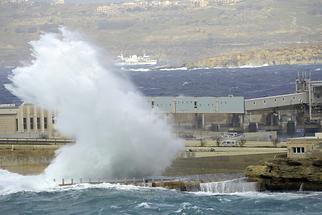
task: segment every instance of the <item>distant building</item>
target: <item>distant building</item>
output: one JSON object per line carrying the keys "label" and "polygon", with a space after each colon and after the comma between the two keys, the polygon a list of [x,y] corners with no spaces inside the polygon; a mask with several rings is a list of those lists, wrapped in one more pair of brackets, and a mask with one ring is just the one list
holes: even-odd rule
{"label": "distant building", "polygon": [[112,12],[113,10],[113,8],[111,6],[107,5],[102,5],[104,6],[99,6],[96,8],[96,12],[100,14],[108,14]]}
{"label": "distant building", "polygon": [[315,137],[311,137],[293,138],[288,140],[287,145],[288,152],[287,155],[288,158],[298,159],[316,157],[321,157],[322,155],[322,137],[321,133],[317,133]]}
{"label": "distant building", "polygon": [[203,8],[208,6],[209,5],[209,1],[207,0],[192,0],[191,2],[193,6],[194,7]]}
{"label": "distant building", "polygon": [[55,116],[52,112],[50,112],[30,104],[23,104],[19,106],[15,106],[14,104],[2,104],[0,107],[0,137],[3,138],[50,138],[55,137],[60,135],[54,130]]}
{"label": "distant building", "polygon": [[214,0],[214,3],[220,5],[233,5],[240,2],[242,0]]}
{"label": "distant building", "polygon": [[[232,115],[236,114],[240,117],[244,112],[244,97],[147,97],[147,103],[151,108],[154,111],[161,114],[165,114],[172,117],[178,126],[201,128],[210,127],[216,119],[224,122],[221,123],[231,123],[226,121],[232,120]],[[17,107],[15,104],[0,104],[0,138],[51,138],[60,137],[59,133],[54,129],[55,121],[55,115],[56,114],[33,105],[25,103]],[[237,117],[237,118],[233,120],[238,121],[242,119]]]}

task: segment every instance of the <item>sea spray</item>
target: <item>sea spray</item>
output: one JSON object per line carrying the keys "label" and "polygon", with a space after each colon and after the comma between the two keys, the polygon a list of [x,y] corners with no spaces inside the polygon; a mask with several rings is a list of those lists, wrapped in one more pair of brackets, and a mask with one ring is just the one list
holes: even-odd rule
{"label": "sea spray", "polygon": [[47,178],[42,175],[33,175],[25,176],[15,173],[10,172],[6,170],[0,169],[0,196],[3,195],[19,192],[24,191],[31,191],[36,192],[48,190],[53,189],[57,187],[57,183],[54,182],[54,181]]}
{"label": "sea spray", "polygon": [[202,192],[221,193],[227,193],[246,192],[254,192],[258,191],[258,186],[256,182],[248,182],[243,178],[238,178],[240,179],[236,179],[224,181],[215,182],[201,183],[200,185],[200,189]]}
{"label": "sea spray", "polygon": [[55,158],[45,171],[46,178],[98,178],[129,177],[160,174],[171,162],[182,148],[182,141],[176,138],[166,120],[152,112],[145,99],[141,96],[127,79],[123,78],[114,71],[105,69],[99,61],[98,52],[90,45],[68,30],[61,28],[59,34],[47,33],[42,35],[39,40],[30,42],[32,49],[33,60],[30,65],[16,68],[10,78],[12,83],[6,87],[15,95],[23,100],[40,106],[48,110],[57,112],[55,128],[61,133],[75,138],[76,144],[65,146],[58,150]]}

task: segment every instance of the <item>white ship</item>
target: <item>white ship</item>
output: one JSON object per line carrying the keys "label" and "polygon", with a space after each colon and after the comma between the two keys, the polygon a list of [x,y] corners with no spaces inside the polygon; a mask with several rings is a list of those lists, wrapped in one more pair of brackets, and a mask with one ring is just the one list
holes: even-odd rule
{"label": "white ship", "polygon": [[133,55],[132,55],[128,57],[123,56],[123,54],[122,54],[118,56],[118,61],[116,64],[116,65],[121,66],[153,66],[158,64],[158,61],[150,58],[151,57],[145,54],[143,56]]}

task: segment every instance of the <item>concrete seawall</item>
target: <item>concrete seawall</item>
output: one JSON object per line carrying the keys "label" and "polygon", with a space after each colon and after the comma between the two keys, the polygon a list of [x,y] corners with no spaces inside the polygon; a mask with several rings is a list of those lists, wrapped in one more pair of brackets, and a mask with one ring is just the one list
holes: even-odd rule
{"label": "concrete seawall", "polygon": [[[165,171],[164,175],[169,176],[178,176],[200,174],[227,173],[243,173],[246,167],[250,165],[254,165],[267,160],[274,158],[274,156],[282,152],[277,151],[274,153],[256,154],[230,155],[211,156],[201,157],[189,157],[185,158],[181,157],[177,158],[169,168]],[[0,168],[13,172],[26,175],[35,174],[40,174],[48,166],[55,156],[55,152],[61,145],[0,145]],[[245,151],[245,148],[241,149]]]}
{"label": "concrete seawall", "polygon": [[5,169],[9,171],[18,173],[26,175],[31,174],[37,174],[42,172],[50,163],[54,157],[56,150],[61,146],[55,145],[0,145],[0,168]]}

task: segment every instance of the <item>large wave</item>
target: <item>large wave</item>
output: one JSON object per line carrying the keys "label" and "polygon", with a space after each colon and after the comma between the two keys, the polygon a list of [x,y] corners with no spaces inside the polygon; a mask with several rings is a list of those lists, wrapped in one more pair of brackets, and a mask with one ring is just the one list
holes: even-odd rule
{"label": "large wave", "polygon": [[12,93],[26,102],[32,103],[57,113],[55,128],[61,133],[75,138],[76,144],[65,146],[58,150],[53,161],[44,172],[45,178],[99,178],[132,177],[161,174],[164,169],[169,166],[178,153],[183,147],[182,141],[176,138],[166,120],[152,112],[146,101],[126,78],[122,78],[118,73],[110,69],[106,69],[99,61],[98,51],[74,33],[62,28],[59,34],[47,33],[42,35],[39,40],[30,42],[34,59],[30,65],[16,68],[10,78],[12,84],[7,87]]}

